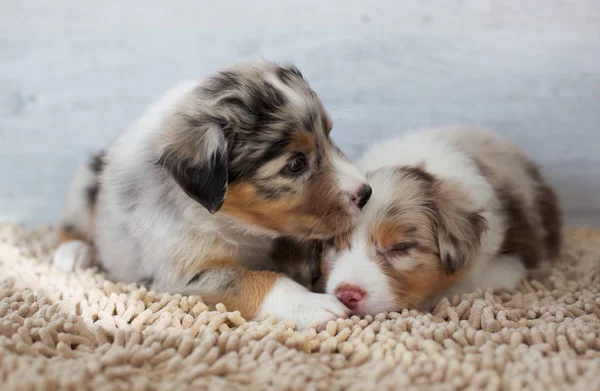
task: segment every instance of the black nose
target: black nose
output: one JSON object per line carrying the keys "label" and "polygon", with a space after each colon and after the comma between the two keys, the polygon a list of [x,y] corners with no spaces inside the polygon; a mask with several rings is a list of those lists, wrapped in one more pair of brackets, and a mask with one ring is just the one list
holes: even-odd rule
{"label": "black nose", "polygon": [[369,185],[365,184],[358,191],[356,197],[356,202],[357,206],[361,209],[366,205],[370,198],[372,194],[372,189]]}

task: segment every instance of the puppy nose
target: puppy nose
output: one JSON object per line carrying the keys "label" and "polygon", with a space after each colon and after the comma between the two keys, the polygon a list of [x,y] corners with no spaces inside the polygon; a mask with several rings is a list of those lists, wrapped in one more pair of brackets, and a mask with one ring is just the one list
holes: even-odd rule
{"label": "puppy nose", "polygon": [[367,184],[363,184],[359,189],[354,195],[351,200],[361,209],[366,205],[370,198],[372,194],[372,188]]}
{"label": "puppy nose", "polygon": [[367,293],[358,286],[345,284],[336,289],[335,294],[338,299],[339,300],[351,310],[355,310],[360,302]]}

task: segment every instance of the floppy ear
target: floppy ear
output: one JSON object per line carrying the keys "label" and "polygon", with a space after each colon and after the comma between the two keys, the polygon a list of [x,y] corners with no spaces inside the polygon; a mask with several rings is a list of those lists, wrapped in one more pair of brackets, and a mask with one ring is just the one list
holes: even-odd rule
{"label": "floppy ear", "polygon": [[446,183],[437,183],[436,190],[436,202],[438,218],[438,244],[441,262],[448,276],[453,274],[467,263],[480,247],[481,241],[481,236],[488,228],[487,222],[480,212],[472,208],[469,198],[456,186]]}
{"label": "floppy ear", "polygon": [[220,125],[212,123],[207,125],[179,131],[168,140],[164,151],[157,163],[167,169],[178,184],[183,189],[187,195],[201,204],[212,214],[216,213],[222,206],[226,194],[228,178],[228,168],[227,143]]}

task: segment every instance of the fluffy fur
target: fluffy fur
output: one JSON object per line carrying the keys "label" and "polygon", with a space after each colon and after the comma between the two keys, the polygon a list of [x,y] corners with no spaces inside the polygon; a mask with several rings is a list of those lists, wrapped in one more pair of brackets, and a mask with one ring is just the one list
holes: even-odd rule
{"label": "fluffy fur", "polygon": [[369,314],[406,308],[425,306],[440,295],[451,295],[486,287],[512,289],[528,268],[536,267],[540,261],[556,259],[561,249],[561,216],[555,194],[542,177],[537,167],[517,147],[488,130],[457,127],[419,131],[374,146],[368,150],[359,163],[373,189],[373,196],[363,211],[359,224],[351,234],[338,237],[333,248],[327,250],[323,267],[327,293],[335,294],[356,314]]}
{"label": "fluffy fur", "polygon": [[[67,269],[87,264],[86,241],[95,243],[99,264],[113,278],[125,281],[142,281],[161,291],[199,294],[210,304],[222,302],[231,310],[239,310],[247,319],[269,314],[296,321],[300,328],[314,322],[321,323],[345,314],[346,310],[333,295],[317,295],[281,274],[289,270],[284,264],[273,262],[273,253],[279,251],[274,239],[285,236],[298,240],[324,239],[351,229],[356,223],[360,209],[370,196],[370,189],[360,172],[330,140],[331,122],[319,99],[295,67],[259,62],[236,65],[199,81],[186,82],[169,91],[119,137],[106,153],[98,156],[77,177],[61,224],[63,239],[68,242],[56,252],[56,264]],[[299,279],[304,283],[312,278],[304,274]]]}

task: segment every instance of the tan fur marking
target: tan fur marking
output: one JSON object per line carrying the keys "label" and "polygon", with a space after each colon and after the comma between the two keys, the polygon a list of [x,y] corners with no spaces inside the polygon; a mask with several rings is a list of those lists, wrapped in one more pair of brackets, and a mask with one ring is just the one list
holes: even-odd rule
{"label": "tan fur marking", "polygon": [[[303,202],[303,198],[297,194],[290,194],[278,199],[272,200],[261,194],[252,182],[240,182],[232,184],[228,187],[227,195],[221,211],[237,218],[249,224],[260,226],[279,232],[287,232],[290,228],[287,216],[296,207]],[[317,219],[306,216],[297,216],[306,220],[311,220],[308,224],[314,223]]]}
{"label": "tan fur marking", "polygon": [[391,220],[387,220],[378,225],[370,240],[373,246],[378,249],[383,250],[387,249],[393,246],[401,241],[403,236],[403,231],[401,225]]}
{"label": "tan fur marking", "polygon": [[301,130],[296,133],[293,137],[291,141],[288,145],[286,149],[291,152],[302,152],[306,154],[310,154],[315,148],[315,141],[311,133],[305,130]]}
{"label": "tan fur marking", "polygon": [[464,269],[460,269],[455,273],[451,275],[447,275],[437,256],[433,254],[423,253],[417,253],[412,256],[417,262],[417,266],[407,271],[397,271],[387,262],[380,262],[382,269],[389,279],[390,288],[394,294],[394,299],[398,308],[414,308],[419,306],[431,298],[441,293],[460,279],[464,273]]}
{"label": "tan fur marking", "polygon": [[59,244],[62,244],[71,241],[87,241],[87,238],[83,234],[76,232],[69,232],[63,229],[62,228],[59,232]]}
{"label": "tan fur marking", "polygon": [[314,174],[301,191],[289,193],[277,198],[270,198],[259,191],[256,185],[251,181],[240,181],[229,185],[221,211],[246,223],[272,230],[287,236],[306,238],[329,238],[340,232],[345,232],[351,228],[351,220],[347,218],[347,209],[343,195],[326,191],[331,188],[332,179],[329,173]]}
{"label": "tan fur marking", "polygon": [[191,269],[186,270],[188,276],[193,276],[193,274],[203,269],[217,269],[221,268],[235,273],[235,282],[233,286],[223,290],[218,290],[211,293],[213,294],[202,294],[201,296],[206,303],[213,306],[219,303],[223,303],[230,311],[239,311],[244,318],[251,319],[257,314],[266,296],[272,289],[276,282],[282,275],[277,272],[248,270],[241,266],[239,262],[232,258],[215,258],[202,260],[200,270],[196,269],[192,271]]}
{"label": "tan fur marking", "polygon": [[268,271],[258,271],[248,270],[237,267],[238,275],[236,283],[236,289],[223,291],[217,300],[225,305],[230,311],[234,310],[238,310],[244,318],[251,319],[257,314],[266,296],[273,288],[278,279],[283,277],[279,273]]}
{"label": "tan fur marking", "polygon": [[[437,246],[417,231],[425,232],[427,226],[421,226],[420,230],[410,226],[404,227],[401,219],[388,219],[382,222],[372,230],[373,234],[369,239],[373,252],[372,256],[387,276],[396,304],[400,308],[410,308],[417,307],[422,303],[446,289],[459,279],[463,272],[462,268],[452,275],[447,274],[437,254]],[[410,248],[409,257],[415,266],[400,270],[394,267],[394,261],[388,258],[394,255],[379,254],[376,250],[385,250],[403,241],[414,242],[414,246]]]}

